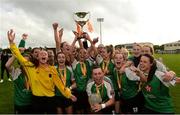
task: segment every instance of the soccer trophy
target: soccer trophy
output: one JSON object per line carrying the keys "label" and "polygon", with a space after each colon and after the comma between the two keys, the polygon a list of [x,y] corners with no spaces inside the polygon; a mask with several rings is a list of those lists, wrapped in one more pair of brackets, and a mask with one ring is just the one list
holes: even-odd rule
{"label": "soccer trophy", "polygon": [[[102,99],[101,96],[96,93],[91,94],[88,98],[89,104],[92,105],[99,103],[97,104],[102,103]],[[92,110],[91,112],[93,112]]]}
{"label": "soccer trophy", "polygon": [[89,101],[90,105],[92,105],[97,103],[101,103],[102,101],[102,100],[101,96],[96,93],[94,93],[89,96]]}
{"label": "soccer trophy", "polygon": [[[101,96],[96,93],[92,93],[88,98],[89,103],[92,107],[94,104],[100,103],[98,104],[102,103],[102,99]],[[91,110],[92,113],[95,113],[93,112],[95,111]]]}
{"label": "soccer trophy", "polygon": [[90,12],[75,12],[73,16],[74,20],[77,24],[81,26],[81,31],[80,29],[81,33],[83,33],[83,29],[84,25],[87,25],[85,24],[89,21],[90,17]]}

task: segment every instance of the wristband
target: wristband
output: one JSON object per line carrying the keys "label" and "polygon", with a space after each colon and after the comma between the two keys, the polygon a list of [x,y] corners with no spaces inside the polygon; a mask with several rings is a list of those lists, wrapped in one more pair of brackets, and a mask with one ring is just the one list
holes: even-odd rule
{"label": "wristband", "polygon": [[70,85],[69,89],[72,90],[72,87]]}
{"label": "wristband", "polygon": [[106,106],[106,104],[101,104],[101,108],[104,109]]}

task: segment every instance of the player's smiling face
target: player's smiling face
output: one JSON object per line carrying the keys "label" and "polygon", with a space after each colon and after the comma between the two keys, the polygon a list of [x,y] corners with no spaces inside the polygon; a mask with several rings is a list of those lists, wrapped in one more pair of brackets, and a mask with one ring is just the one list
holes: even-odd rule
{"label": "player's smiling face", "polygon": [[121,68],[120,67],[124,60],[123,55],[124,54],[117,53],[119,54],[115,54],[114,59],[115,65],[117,68]]}
{"label": "player's smiling face", "polygon": [[97,85],[100,85],[102,83],[104,74],[101,68],[95,68],[97,69],[93,69],[92,73],[93,79]]}
{"label": "player's smiling face", "polygon": [[148,57],[144,56],[142,56],[140,60],[139,67],[141,71],[145,72],[150,70],[152,65],[150,62],[150,59]]}
{"label": "player's smiling face", "polygon": [[63,53],[59,53],[57,57],[58,63],[60,65],[64,65],[65,63],[65,55]]}
{"label": "player's smiling face", "polygon": [[48,55],[47,51],[43,50],[42,50],[40,51],[39,51],[38,55],[38,59],[39,63],[44,64],[46,64],[48,60]]}

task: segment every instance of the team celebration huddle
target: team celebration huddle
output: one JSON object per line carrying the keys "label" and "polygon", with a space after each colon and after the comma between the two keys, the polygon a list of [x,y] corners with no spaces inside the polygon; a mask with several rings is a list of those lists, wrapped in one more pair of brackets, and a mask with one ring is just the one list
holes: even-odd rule
{"label": "team celebration huddle", "polygon": [[[54,39],[56,46],[55,50],[38,47],[33,48],[30,52],[26,52],[25,45],[29,36],[27,34],[23,34],[19,45],[15,45],[15,31],[11,29],[7,33],[10,48],[12,55],[5,65],[12,77],[14,88],[14,113],[19,114],[77,114],[140,114],[167,113],[171,114],[175,113],[171,96],[169,94],[169,87],[180,83],[180,80],[172,70],[168,70],[164,64],[153,56],[154,52],[153,47],[147,44],[143,45],[136,43],[133,44],[133,48],[131,53],[125,48],[116,48],[111,45],[105,46],[102,44],[97,45],[99,39],[92,39],[90,35],[86,32],[73,31],[74,35],[74,39],[71,44],[63,40],[63,29],[59,29],[58,23],[53,23],[52,28],[54,32]],[[89,47],[87,43],[91,44]]]}

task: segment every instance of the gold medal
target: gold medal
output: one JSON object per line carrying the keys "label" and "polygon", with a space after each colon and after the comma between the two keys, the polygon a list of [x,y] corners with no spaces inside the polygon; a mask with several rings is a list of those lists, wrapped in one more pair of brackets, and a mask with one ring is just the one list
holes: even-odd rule
{"label": "gold medal", "polygon": [[87,71],[86,66],[84,62],[80,62],[81,70],[82,73],[85,78]]}
{"label": "gold medal", "polygon": [[[103,90],[104,86],[103,88],[103,83],[99,85],[100,86],[95,85],[96,87],[96,92],[99,96],[100,97],[102,98],[103,96],[103,92],[104,94]],[[100,91],[101,88],[101,93]]]}
{"label": "gold medal", "polygon": [[108,69],[109,61],[105,62],[104,60],[102,64],[102,69],[105,75],[108,74]]}
{"label": "gold medal", "polygon": [[59,69],[60,78],[62,81],[65,87],[66,85],[66,68],[62,69]]}

